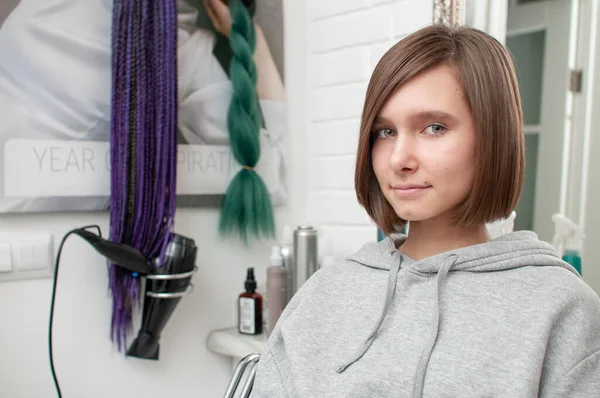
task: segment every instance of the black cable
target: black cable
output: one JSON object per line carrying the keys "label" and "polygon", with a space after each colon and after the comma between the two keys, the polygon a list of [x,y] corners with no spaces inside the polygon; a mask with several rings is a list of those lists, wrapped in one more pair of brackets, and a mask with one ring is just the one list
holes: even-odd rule
{"label": "black cable", "polygon": [[97,229],[99,237],[101,235],[101,231],[98,225],[91,225],[71,230],[64,235],[59,245],[55,263],[53,283],[51,300],[49,320],[48,342],[50,366],[53,379],[58,396],[58,398],[62,398],[61,392],[57,378],[54,365],[52,336],[53,328],[54,308],[55,304],[57,280],[59,268],[60,258],[65,240],[71,235],[85,229],[93,228]]}

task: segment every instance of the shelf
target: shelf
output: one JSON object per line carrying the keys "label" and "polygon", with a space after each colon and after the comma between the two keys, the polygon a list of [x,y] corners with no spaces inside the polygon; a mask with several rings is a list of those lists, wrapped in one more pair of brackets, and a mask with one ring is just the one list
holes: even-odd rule
{"label": "shelf", "polygon": [[267,337],[265,333],[258,335],[244,335],[239,333],[236,327],[232,328],[217,330],[211,332],[207,339],[207,346],[210,351],[218,354],[235,358],[242,358],[254,352],[263,353],[267,342]]}

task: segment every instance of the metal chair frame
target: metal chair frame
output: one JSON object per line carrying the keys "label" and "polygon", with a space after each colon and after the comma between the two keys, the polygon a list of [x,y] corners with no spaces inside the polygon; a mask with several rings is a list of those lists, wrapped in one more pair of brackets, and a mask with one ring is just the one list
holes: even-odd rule
{"label": "metal chair frame", "polygon": [[258,353],[252,353],[243,358],[236,367],[232,378],[224,396],[224,398],[234,398],[235,394],[238,390],[241,381],[246,374],[248,374],[247,378],[241,387],[241,393],[239,396],[243,398],[248,398],[252,389],[257,369],[257,365],[261,355]]}

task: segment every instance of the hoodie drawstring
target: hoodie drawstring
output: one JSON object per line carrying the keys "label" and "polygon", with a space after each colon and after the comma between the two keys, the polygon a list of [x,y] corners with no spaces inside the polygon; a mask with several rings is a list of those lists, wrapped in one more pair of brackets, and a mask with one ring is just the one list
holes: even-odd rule
{"label": "hoodie drawstring", "polygon": [[[419,398],[422,397],[425,376],[429,361],[438,337],[440,321],[440,304],[441,288],[449,272],[458,259],[458,255],[454,254],[447,257],[437,273],[436,280],[436,294],[435,309],[432,322],[433,326],[432,332],[428,343],[422,353],[414,376],[413,397]],[[351,360],[347,361],[336,369],[336,373],[342,373],[350,366],[359,360],[368,351],[380,330],[394,297],[397,283],[398,274],[401,267],[403,257],[400,254],[400,259],[394,267],[390,269],[386,292],[385,302],[377,323],[363,344]],[[395,250],[390,254],[393,256],[399,253]]]}
{"label": "hoodie drawstring", "polygon": [[451,268],[456,262],[458,258],[458,255],[451,255],[447,257],[437,273],[436,288],[436,295],[435,310],[433,316],[433,323],[434,327],[428,344],[423,351],[416,370],[414,378],[413,397],[422,397],[424,385],[425,376],[431,355],[438,337],[440,321],[440,299],[441,287],[445,280]]}
{"label": "hoodie drawstring", "polygon": [[[373,330],[353,358],[349,361],[347,361],[336,369],[336,373],[342,373],[350,366],[357,361],[368,351],[377,335],[386,317],[390,305],[394,297],[397,283],[397,278],[402,261],[402,255],[396,265],[390,271],[387,286],[384,306],[378,321]],[[395,250],[390,253],[393,256],[400,253]]]}

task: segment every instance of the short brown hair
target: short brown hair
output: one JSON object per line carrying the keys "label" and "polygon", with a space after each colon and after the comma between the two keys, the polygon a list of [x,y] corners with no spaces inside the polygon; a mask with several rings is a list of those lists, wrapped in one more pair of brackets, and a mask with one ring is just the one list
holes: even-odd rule
{"label": "short brown hair", "polygon": [[420,73],[439,65],[451,66],[463,88],[464,95],[473,117],[476,135],[475,176],[472,190],[464,202],[458,205],[454,223],[458,225],[469,225],[489,222],[508,217],[517,204],[523,183],[525,163],[525,148],[521,102],[515,69],[508,51],[496,39],[481,31],[466,27],[450,27],[442,25],[432,25],[409,35],[391,48],[379,61],[369,82],[363,109],[355,173],[355,188],[358,200],[378,226],[388,235],[407,222],[399,217],[383,195],[373,170],[371,154],[373,145],[372,123],[391,95],[402,85]]}

